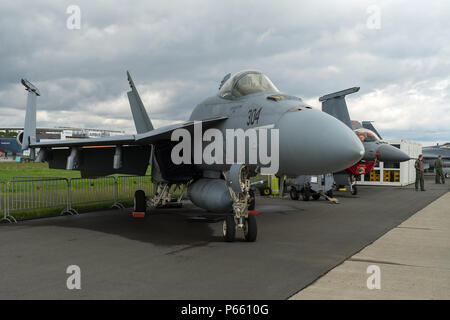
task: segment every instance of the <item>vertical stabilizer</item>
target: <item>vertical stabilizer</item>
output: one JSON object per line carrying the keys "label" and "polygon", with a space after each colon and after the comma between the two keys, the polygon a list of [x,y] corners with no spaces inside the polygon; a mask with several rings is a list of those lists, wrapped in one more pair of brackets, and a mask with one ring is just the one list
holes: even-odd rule
{"label": "vertical stabilizer", "polygon": [[382,139],[381,135],[378,132],[375,128],[372,123],[372,121],[363,121],[362,124],[363,127],[372,131],[377,134],[380,139]]}
{"label": "vertical stabilizer", "polygon": [[323,111],[331,115],[345,123],[348,127],[352,129],[352,126],[348,110],[345,99],[345,96],[359,91],[360,87],[354,87],[348,89],[326,95],[319,98],[319,101],[322,102],[322,111]]}
{"label": "vertical stabilizer", "polygon": [[154,129],[151,121],[147,113],[140,97],[131,77],[130,73],[127,70],[128,81],[130,85],[131,91],[127,92],[128,97],[136,129],[138,134],[143,133],[150,131]]}
{"label": "vertical stabilizer", "polygon": [[30,146],[36,142],[36,110],[37,96],[40,96],[40,92],[35,86],[25,79],[22,79],[21,82],[25,87],[28,92],[27,101],[26,113],[25,120],[23,137],[22,142],[22,150],[27,150]]}

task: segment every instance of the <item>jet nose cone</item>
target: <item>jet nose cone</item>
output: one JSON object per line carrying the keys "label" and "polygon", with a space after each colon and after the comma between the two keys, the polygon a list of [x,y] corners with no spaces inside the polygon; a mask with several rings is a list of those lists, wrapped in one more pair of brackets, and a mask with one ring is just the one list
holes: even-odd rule
{"label": "jet nose cone", "polygon": [[359,139],[354,132],[343,123],[335,118],[323,112],[316,110],[305,109],[295,112],[289,112],[282,116],[276,126],[279,130],[280,147],[279,152],[280,156],[279,160],[281,173],[290,175],[313,174],[322,174],[336,172],[343,170],[351,166],[360,160],[364,154],[364,147]]}
{"label": "jet nose cone", "polygon": [[405,153],[399,149],[391,145],[387,144],[382,144],[377,150],[377,155],[379,160],[385,162],[402,162],[410,160],[410,157]]}

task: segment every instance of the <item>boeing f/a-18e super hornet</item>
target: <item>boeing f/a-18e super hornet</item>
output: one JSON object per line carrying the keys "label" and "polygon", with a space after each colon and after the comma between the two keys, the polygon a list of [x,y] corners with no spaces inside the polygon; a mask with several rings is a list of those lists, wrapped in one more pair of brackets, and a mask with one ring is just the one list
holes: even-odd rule
{"label": "boeing f/a-18e super hornet", "polygon": [[322,103],[322,110],[340,120],[353,130],[363,144],[365,151],[362,159],[358,162],[349,167],[345,171],[334,174],[336,185],[349,185],[352,194],[357,194],[356,180],[354,176],[363,175],[371,171],[374,167],[377,160],[385,162],[403,162],[411,159],[406,153],[382,140],[371,123],[364,121],[363,124],[356,121],[351,121],[345,99],[345,96],[359,91],[359,87],[352,88],[326,95],[319,98]]}
{"label": "boeing f/a-18e super hornet", "polygon": [[[226,241],[234,241],[236,229],[243,229],[246,241],[255,241],[257,232],[256,217],[247,210],[251,199],[249,178],[267,169],[269,173],[282,177],[304,174],[320,174],[339,171],[349,167],[360,160],[364,154],[364,147],[356,135],[342,122],[323,112],[313,109],[297,97],[281,93],[265,75],[256,71],[243,71],[233,75],[229,74],[222,80],[217,94],[203,101],[194,108],[188,121],[155,129],[146,111],[129,73],[128,78],[131,89],[128,94],[137,134],[93,139],[85,139],[37,143],[35,139],[37,88],[27,81],[21,80],[28,92],[27,109],[22,145],[24,149],[31,148],[32,157],[36,148],[41,149],[35,161],[48,161],[50,168],[80,170],[83,177],[101,176],[118,173],[144,175],[149,164],[152,169],[152,180],[158,189],[153,196],[146,198],[143,191],[135,192],[135,211],[146,210],[146,206],[166,206],[173,203],[172,195],[175,188],[186,188],[191,201],[197,206],[209,211],[227,213],[223,225],[223,234]],[[231,137],[231,141],[220,142],[220,136]],[[209,157],[204,156],[213,149]],[[193,141],[185,142],[193,136]],[[175,203],[180,203],[181,197]]]}

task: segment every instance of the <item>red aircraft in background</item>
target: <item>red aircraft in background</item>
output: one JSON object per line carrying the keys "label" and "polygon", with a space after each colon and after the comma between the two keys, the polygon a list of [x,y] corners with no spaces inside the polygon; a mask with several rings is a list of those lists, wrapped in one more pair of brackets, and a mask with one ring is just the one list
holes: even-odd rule
{"label": "red aircraft in background", "polygon": [[357,194],[356,183],[356,176],[366,174],[373,170],[377,161],[390,162],[403,162],[411,159],[406,153],[382,140],[371,122],[365,121],[361,123],[357,121],[351,121],[345,99],[345,96],[359,91],[360,87],[355,87],[349,89],[330,94],[319,98],[322,103],[322,110],[340,120],[350,127],[360,139],[363,144],[365,149],[365,153],[363,157],[359,162],[348,168],[344,171],[334,174],[335,181],[338,186],[349,186],[352,194]]}

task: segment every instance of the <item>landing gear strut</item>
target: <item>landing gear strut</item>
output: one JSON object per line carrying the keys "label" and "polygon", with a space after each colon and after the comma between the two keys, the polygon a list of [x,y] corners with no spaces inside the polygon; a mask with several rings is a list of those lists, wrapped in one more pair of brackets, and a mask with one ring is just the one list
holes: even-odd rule
{"label": "landing gear strut", "polygon": [[256,219],[254,215],[249,214],[249,205],[254,206],[251,200],[252,196],[252,193],[250,189],[249,172],[248,167],[238,164],[236,164],[231,167],[229,172],[224,175],[227,181],[227,185],[233,204],[232,202],[233,215],[227,215],[223,223],[223,234],[225,241],[230,242],[234,241],[237,228],[238,229],[243,229],[245,240],[251,242],[255,241],[257,237],[257,226]]}
{"label": "landing gear strut", "polygon": [[[182,199],[184,195],[185,191],[189,185],[189,182],[187,185],[175,184],[175,185],[164,182],[158,182],[156,187],[156,191],[154,196],[148,198],[147,205],[156,208],[169,208],[167,207],[176,208],[182,208]],[[174,199],[173,194],[178,190],[179,192],[179,197]]]}
{"label": "landing gear strut", "polygon": [[357,190],[356,181],[357,183],[356,177],[354,178],[351,174],[349,177],[350,187],[350,191],[352,195],[357,195]]}

